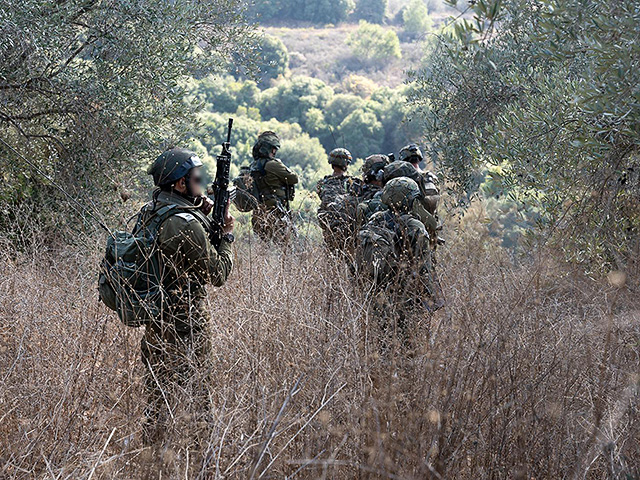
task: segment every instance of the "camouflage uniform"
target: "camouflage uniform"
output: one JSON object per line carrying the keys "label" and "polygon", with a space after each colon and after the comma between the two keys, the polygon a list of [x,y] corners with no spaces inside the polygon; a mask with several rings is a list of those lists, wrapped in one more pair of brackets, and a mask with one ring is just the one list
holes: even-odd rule
{"label": "camouflage uniform", "polygon": [[[437,213],[437,204],[439,200],[439,192],[436,186],[437,179],[433,173],[427,172],[420,173],[413,165],[406,161],[402,160],[397,160],[385,166],[382,179],[384,184],[395,178],[406,177],[412,179],[418,184],[420,191],[420,202],[413,206],[413,213],[417,215],[424,224],[428,232],[431,239],[431,246],[435,251],[437,236],[437,231],[439,227]],[[380,197],[381,193],[369,200],[365,201],[358,206],[358,225],[363,225],[368,222],[373,214],[386,208]]]}
{"label": "camouflage uniform", "polygon": [[206,293],[205,284],[220,286],[227,280],[233,266],[231,245],[224,237],[217,251],[209,240],[210,220],[187,198],[175,192],[160,191],[154,196],[154,200],[144,207],[139,214],[136,229],[147,223],[154,213],[166,205],[176,205],[175,213],[170,216],[160,225],[157,241],[162,267],[161,282],[166,295],[166,299],[161,316],[146,327],[141,343],[142,359],[146,371],[144,379],[148,400],[144,430],[146,442],[151,443],[158,440],[168,413],[175,403],[175,397],[171,392],[187,391],[196,404],[191,407],[201,415],[206,415],[208,405],[207,376],[210,369],[210,316],[205,306]]}
{"label": "camouflage uniform", "polygon": [[338,239],[338,247],[345,255],[348,261],[352,263],[354,255],[358,228],[357,220],[358,216],[358,203],[372,198],[381,191],[381,187],[372,182],[381,176],[382,168],[388,163],[388,157],[384,155],[370,155],[365,161],[362,168],[363,180],[352,178],[348,185],[346,194],[337,196],[335,200],[328,205],[327,210],[330,214],[332,223],[331,230],[334,237]]}
{"label": "camouflage uniform", "polygon": [[271,240],[287,241],[291,233],[296,233],[290,210],[290,202],[294,195],[294,187],[298,182],[298,176],[278,159],[272,156],[270,150],[280,147],[279,138],[272,132],[264,132],[259,137],[253,151],[254,160],[251,166],[251,173],[256,183],[260,195],[259,204],[253,211],[252,224],[254,232],[262,239],[266,241]]}
{"label": "camouflage uniform", "polygon": [[400,150],[399,155],[399,160],[408,162],[416,166],[414,167],[419,173],[423,173],[423,172],[419,165],[424,159],[423,153],[417,144],[413,143],[405,146]]}
{"label": "camouflage uniform", "polygon": [[350,190],[351,185],[353,181],[352,177],[348,175],[328,175],[319,180],[316,186],[316,191],[321,201],[320,210],[324,209],[340,195],[347,194]]}
{"label": "camouflage uniform", "polygon": [[389,163],[389,158],[385,155],[370,155],[365,161],[363,165],[363,175],[365,182],[360,184],[355,190],[354,194],[357,198],[358,203],[355,214],[355,224],[356,232],[368,221],[372,214],[383,208],[380,198],[382,194],[382,187],[371,182],[371,178],[378,178],[382,183],[384,170]]}
{"label": "camouflage uniform", "polygon": [[334,169],[334,174],[323,177],[316,185],[316,190],[321,202],[317,212],[319,224],[323,232],[325,244],[332,249],[341,250],[345,248],[346,239],[344,229],[346,217],[342,213],[345,197],[351,190],[355,180],[345,172],[353,159],[349,151],[343,148],[338,148],[331,151],[328,158],[328,162]]}
{"label": "camouflage uniform", "polygon": [[382,189],[380,189],[369,199],[362,202],[358,204],[357,211],[356,221],[358,229],[367,223],[375,213],[386,209],[387,208],[381,200],[382,193]]}
{"label": "camouflage uniform", "polygon": [[414,205],[420,194],[417,184],[411,179],[401,177],[388,182],[381,198],[386,208],[373,214],[369,222],[360,230],[358,251],[356,256],[359,271],[364,281],[370,284],[364,287],[373,292],[372,315],[379,320],[381,328],[388,334],[384,336],[383,348],[387,348],[391,333],[395,333],[402,341],[406,340],[407,321],[439,308],[441,301],[441,293],[433,269],[429,234],[425,226],[414,212]]}

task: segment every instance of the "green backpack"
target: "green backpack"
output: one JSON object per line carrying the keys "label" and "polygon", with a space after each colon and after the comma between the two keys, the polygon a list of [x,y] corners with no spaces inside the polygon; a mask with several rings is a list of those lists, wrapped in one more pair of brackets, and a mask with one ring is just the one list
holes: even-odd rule
{"label": "green backpack", "polygon": [[323,231],[325,241],[329,247],[340,249],[348,249],[354,242],[357,231],[355,228],[358,203],[358,199],[353,195],[343,194],[335,197],[334,200],[325,207],[321,207],[318,211],[318,222]]}
{"label": "green backpack", "polygon": [[258,204],[259,193],[256,182],[251,172],[251,168],[245,165],[241,167],[239,176],[233,179],[232,181],[236,188],[236,195],[233,202],[240,212],[248,212],[254,210]]}
{"label": "green backpack", "polygon": [[399,230],[392,214],[387,211],[375,213],[370,221],[358,232],[358,247],[356,251],[356,264],[359,274],[368,279],[377,285],[384,285],[393,278],[399,258],[398,254]]}
{"label": "green backpack", "polygon": [[160,225],[171,215],[180,211],[178,205],[169,205],[161,208],[143,225],[141,220],[147,206],[140,212],[136,225],[132,233],[124,231],[116,231],[108,238],[105,256],[101,263],[98,284],[99,298],[109,308],[117,312],[120,319],[127,326],[136,327],[149,324],[160,316],[164,303],[165,293],[161,283],[161,266],[160,253],[157,248],[156,241]]}

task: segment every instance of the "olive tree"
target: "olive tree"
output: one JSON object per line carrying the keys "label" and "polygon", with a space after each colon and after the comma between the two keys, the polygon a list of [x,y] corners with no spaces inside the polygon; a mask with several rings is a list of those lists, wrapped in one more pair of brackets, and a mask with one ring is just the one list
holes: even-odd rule
{"label": "olive tree", "polygon": [[[157,2],[148,0],[110,2],[69,0],[56,1],[26,0],[22,2],[0,0],[0,138],[21,153],[49,177],[75,195],[118,189],[125,180],[136,176],[139,168],[165,147],[188,138],[200,103],[183,101],[186,79],[193,75],[224,71],[232,56],[248,64],[253,52],[253,29],[243,18],[243,0],[230,0]],[[1,195],[11,198],[33,198],[51,195],[53,190],[23,159],[0,143],[3,153],[0,162],[0,174],[11,179]],[[47,198],[46,203],[54,205],[52,198]]]}
{"label": "olive tree", "polygon": [[538,1],[522,0],[481,0],[472,5],[474,19],[461,21],[441,35],[426,63],[430,66],[413,74],[415,119],[424,122],[424,135],[431,141],[432,155],[437,156],[460,192],[471,194],[477,186],[478,172],[490,165],[499,166],[501,195],[510,197],[541,211],[541,223],[546,234],[562,232],[560,246],[570,260],[589,263],[589,268],[604,269],[621,265],[637,245],[640,210],[635,199],[640,192],[638,177],[638,147],[640,143],[640,110],[638,99],[640,48],[637,43],[637,1],[608,2],[601,0]]}

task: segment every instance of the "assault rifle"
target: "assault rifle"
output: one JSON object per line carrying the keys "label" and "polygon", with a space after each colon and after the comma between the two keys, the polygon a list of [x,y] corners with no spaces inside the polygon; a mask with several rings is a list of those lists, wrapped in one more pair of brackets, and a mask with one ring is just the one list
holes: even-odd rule
{"label": "assault rifle", "polygon": [[216,174],[215,179],[212,185],[212,199],[214,203],[212,214],[212,224],[211,241],[216,249],[220,246],[225,225],[225,215],[230,201],[233,201],[235,194],[235,187],[229,188],[230,180],[230,170],[231,160],[230,143],[233,120],[231,117],[228,124],[227,137],[226,142],[222,143],[222,153],[216,157]]}

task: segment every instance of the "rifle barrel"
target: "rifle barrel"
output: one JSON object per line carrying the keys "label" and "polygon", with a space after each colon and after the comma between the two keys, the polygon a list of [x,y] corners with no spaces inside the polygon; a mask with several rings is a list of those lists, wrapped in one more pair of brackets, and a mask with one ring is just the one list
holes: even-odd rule
{"label": "rifle barrel", "polygon": [[233,118],[230,118],[228,124],[227,140],[227,144],[229,144],[230,143],[232,126],[233,124]]}

